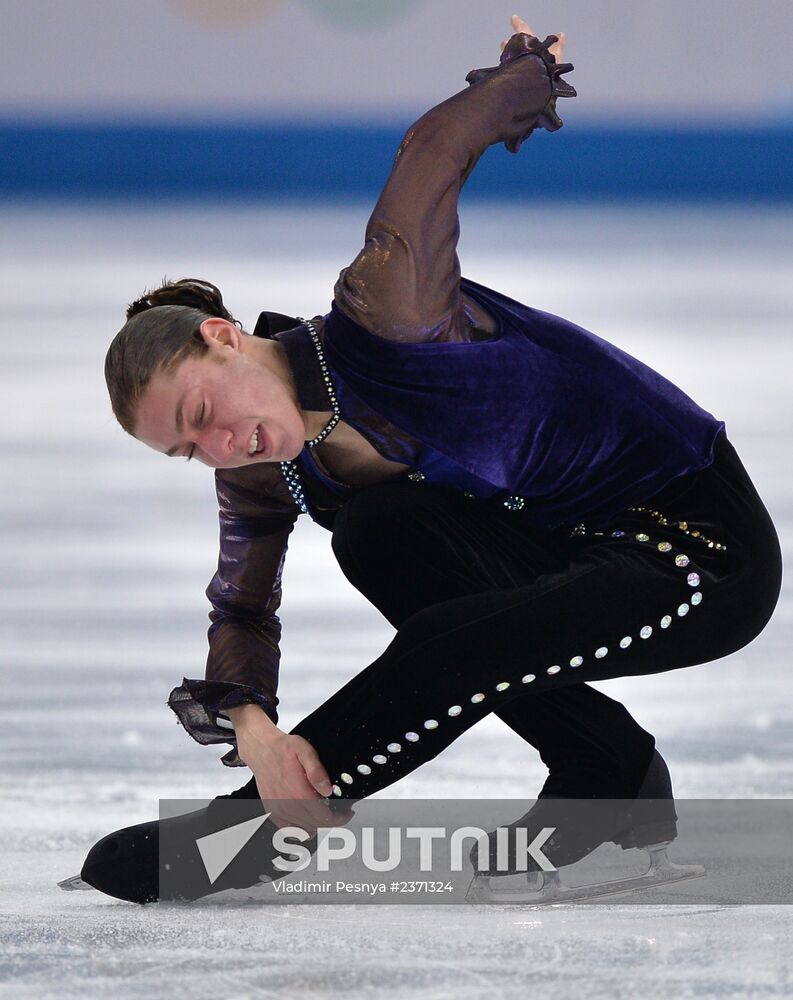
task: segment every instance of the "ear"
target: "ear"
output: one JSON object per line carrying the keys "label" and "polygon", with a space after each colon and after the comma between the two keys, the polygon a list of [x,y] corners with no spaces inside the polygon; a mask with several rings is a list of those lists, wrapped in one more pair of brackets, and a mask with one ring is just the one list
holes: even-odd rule
{"label": "ear", "polygon": [[220,317],[211,317],[204,320],[199,327],[201,337],[210,349],[228,348],[235,352],[241,351],[242,346],[243,334],[234,324]]}

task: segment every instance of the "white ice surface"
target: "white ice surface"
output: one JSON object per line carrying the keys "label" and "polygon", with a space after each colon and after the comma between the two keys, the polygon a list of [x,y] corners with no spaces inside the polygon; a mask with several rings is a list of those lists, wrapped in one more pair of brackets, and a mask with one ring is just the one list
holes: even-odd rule
{"label": "white ice surface", "polygon": [[[90,844],[113,828],[155,817],[158,797],[202,797],[232,790],[248,773],[219,766],[219,752],[192,744],[163,703],[183,675],[201,676],[205,654],[206,586],[216,560],[216,517],[211,475],[204,467],[159,459],[125,436],[110,416],[102,376],[104,349],[123,319],[123,305],[163,276],[206,276],[220,285],[232,310],[249,325],[262,307],[308,315],[326,311],[336,273],[358,250],[366,207],[231,207],[222,212],[163,205],[147,209],[5,206],[0,234],[0,443],[3,459],[0,492],[0,635],[3,705],[0,781],[0,994],[17,998],[156,997],[393,997],[401,1000],[480,997],[791,996],[790,912],[785,907],[696,908],[605,906],[536,910],[507,908],[231,906],[137,908],[90,893],[62,894],[54,882],[77,871]],[[768,208],[469,208],[463,213],[463,273],[592,329],[652,364],[722,419],[778,526],[787,556],[791,545],[793,211]],[[602,685],[656,734],[681,797],[788,797],[793,791],[793,685],[788,672],[793,626],[788,585],[774,619],[752,646],[709,666]],[[281,681],[282,725],[287,729],[382,650],[394,632],[338,572],[324,531],[301,517],[286,562]],[[488,718],[438,758],[384,794],[390,797],[533,797],[545,776],[537,755],[501,724]]]}

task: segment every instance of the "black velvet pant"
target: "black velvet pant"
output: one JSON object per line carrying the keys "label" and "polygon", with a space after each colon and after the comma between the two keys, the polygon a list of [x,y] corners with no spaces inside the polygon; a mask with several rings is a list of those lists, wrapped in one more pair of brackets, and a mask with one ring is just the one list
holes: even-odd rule
{"label": "black velvet pant", "polygon": [[360,799],[394,782],[444,750],[458,736],[492,711],[539,752],[550,773],[541,794],[577,797],[632,797],[639,788],[655,743],[620,704],[587,685],[587,681],[653,673],[719,659],[749,643],[764,628],[776,604],[781,584],[781,554],[773,523],[732,446],[722,432],[717,442],[714,463],[703,471],[685,476],[641,504],[584,533],[537,530],[521,513],[469,499],[453,491],[405,481],[362,489],[339,511],[333,531],[333,550],[345,575],[399,631],[380,656],[293,729],[314,744],[335,785],[334,795]]}

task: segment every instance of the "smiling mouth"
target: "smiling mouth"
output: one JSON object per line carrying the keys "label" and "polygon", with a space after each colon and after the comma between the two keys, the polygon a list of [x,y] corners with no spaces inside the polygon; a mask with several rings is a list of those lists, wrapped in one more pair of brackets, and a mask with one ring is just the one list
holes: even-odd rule
{"label": "smiling mouth", "polygon": [[267,437],[259,424],[254,431],[249,441],[247,452],[249,457],[263,454],[267,446]]}

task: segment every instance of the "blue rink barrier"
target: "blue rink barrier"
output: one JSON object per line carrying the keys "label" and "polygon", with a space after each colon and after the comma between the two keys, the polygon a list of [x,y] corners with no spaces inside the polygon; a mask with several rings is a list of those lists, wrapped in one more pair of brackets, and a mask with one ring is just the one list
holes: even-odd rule
{"label": "blue rink barrier", "polygon": [[[0,196],[197,196],[217,193],[234,197],[355,197],[376,195],[386,178],[403,132],[400,128],[258,124],[211,125],[35,124],[0,122]],[[657,199],[790,200],[793,196],[793,128],[700,129],[587,127],[572,125],[557,134],[536,133],[516,157],[499,148],[486,153],[466,189],[478,197],[648,198]]]}

